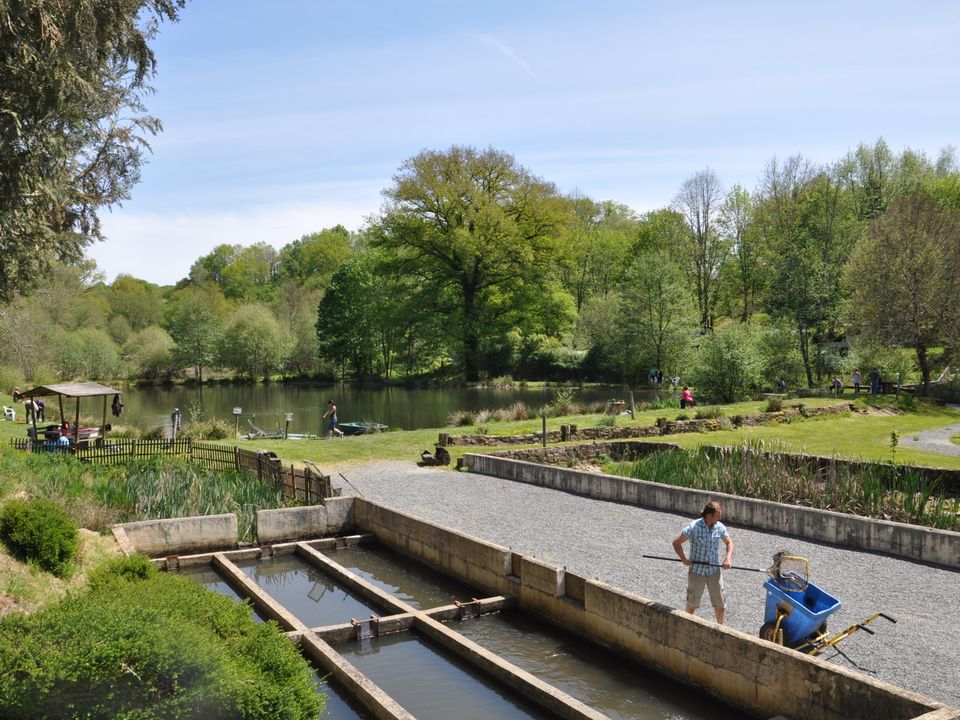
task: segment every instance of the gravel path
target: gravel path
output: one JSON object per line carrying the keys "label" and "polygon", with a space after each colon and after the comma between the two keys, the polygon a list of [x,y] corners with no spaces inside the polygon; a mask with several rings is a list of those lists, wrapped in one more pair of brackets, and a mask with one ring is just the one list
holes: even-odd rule
{"label": "gravel path", "polygon": [[[956,456],[960,456],[960,445],[953,443],[950,438],[960,433],[960,424],[956,424],[943,428],[924,431],[905,439],[904,446],[934,453]],[[954,405],[947,406],[960,411],[960,406]]]}
{"label": "gravel path", "polygon": [[[600,580],[674,607],[683,606],[686,572],[680,564],[641,558],[644,553],[672,555],[671,542],[690,518],[674,514],[596,500],[476,474],[418,467],[407,462],[379,462],[328,469],[346,495],[362,494],[385,505],[567,568],[573,573]],[[899,620],[895,626],[880,618],[871,624],[877,635],[858,632],[821,657],[960,708],[960,573],[891,557],[738,528],[736,517],[723,516],[735,542],[734,564],[766,569],[775,550],[787,549],[810,560],[812,580],[843,603],[842,609],[830,618],[830,629],[834,632],[881,611]],[[727,624],[754,635],[762,624],[765,599],[762,573],[728,571],[725,576],[728,601]],[[712,608],[700,610],[703,617],[712,617]],[[341,471],[357,490],[336,475]]]}

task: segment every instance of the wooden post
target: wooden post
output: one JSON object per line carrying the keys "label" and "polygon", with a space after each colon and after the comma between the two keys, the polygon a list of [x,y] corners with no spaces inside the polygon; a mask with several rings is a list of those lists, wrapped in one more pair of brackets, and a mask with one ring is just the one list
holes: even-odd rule
{"label": "wooden post", "polygon": [[635,404],[634,393],[632,389],[629,390],[630,413],[631,419],[635,418]]}
{"label": "wooden post", "polygon": [[102,439],[105,435],[106,431],[107,396],[105,394],[103,397],[102,417],[102,421],[100,429],[100,436]]}
{"label": "wooden post", "polygon": [[440,433],[438,440],[438,445],[442,447],[446,447],[449,442],[449,435],[446,433]]}
{"label": "wooden post", "polygon": [[241,468],[240,461],[240,451],[238,446],[234,446],[234,460],[235,468],[238,472]]}
{"label": "wooden post", "polygon": [[76,447],[78,441],[79,429],[80,407],[79,409],[80,401],[79,396],[76,399],[76,410],[74,432],[74,446]]}
{"label": "wooden post", "polygon": [[542,414],[542,446],[546,448],[547,442],[547,425],[546,414]]}
{"label": "wooden post", "polygon": [[561,442],[565,442],[569,440],[570,432],[570,426],[567,424],[562,424],[560,428],[561,438]]}

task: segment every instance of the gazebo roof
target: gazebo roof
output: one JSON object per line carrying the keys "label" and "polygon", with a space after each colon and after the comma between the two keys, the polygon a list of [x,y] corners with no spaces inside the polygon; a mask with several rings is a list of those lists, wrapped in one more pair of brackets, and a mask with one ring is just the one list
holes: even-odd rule
{"label": "gazebo roof", "polygon": [[46,385],[41,385],[20,394],[25,397],[61,396],[73,398],[88,397],[94,397],[118,394],[122,391],[94,382],[82,382],[80,383],[70,383]]}

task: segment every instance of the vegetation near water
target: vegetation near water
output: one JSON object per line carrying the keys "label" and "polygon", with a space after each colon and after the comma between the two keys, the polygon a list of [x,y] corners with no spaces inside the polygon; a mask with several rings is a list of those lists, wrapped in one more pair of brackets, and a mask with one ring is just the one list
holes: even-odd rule
{"label": "vegetation near water", "polygon": [[828,475],[769,453],[763,443],[755,443],[714,452],[705,448],[693,450],[665,450],[632,462],[608,462],[603,464],[603,471],[633,478],[739,496],[817,508],[956,531],[960,531],[960,503],[957,498],[940,494],[939,482],[930,482],[915,470],[891,464],[859,468],[841,464],[832,468]]}

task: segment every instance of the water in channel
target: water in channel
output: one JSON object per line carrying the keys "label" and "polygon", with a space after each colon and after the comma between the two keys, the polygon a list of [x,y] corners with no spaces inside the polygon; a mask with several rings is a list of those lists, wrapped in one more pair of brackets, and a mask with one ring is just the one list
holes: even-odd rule
{"label": "water in channel", "polygon": [[374,614],[380,616],[384,614],[382,610],[337,585],[333,578],[293,555],[242,561],[236,563],[249,577],[302,622],[312,628],[350,622],[351,618],[365,619]]}
{"label": "water in channel", "polygon": [[467,664],[412,631],[407,631],[334,646],[344,657],[419,720],[556,720],[554,716],[494,683]]}
{"label": "water in channel", "polygon": [[421,564],[410,560],[380,547],[366,546],[353,546],[337,550],[325,550],[324,555],[374,585],[416,608],[422,609],[451,604],[456,600],[467,601],[477,596],[477,591]]}

